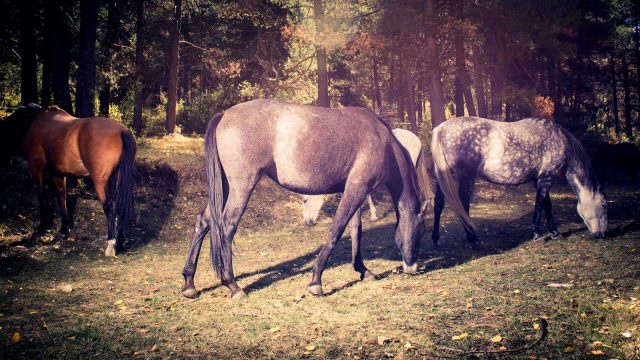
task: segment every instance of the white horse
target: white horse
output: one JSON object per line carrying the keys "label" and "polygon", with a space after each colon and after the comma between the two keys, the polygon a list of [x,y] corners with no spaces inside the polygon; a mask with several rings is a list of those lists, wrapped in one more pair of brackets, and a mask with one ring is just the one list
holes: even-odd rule
{"label": "white horse", "polygon": [[[400,128],[392,129],[393,134],[402,146],[409,154],[415,168],[418,168],[418,159],[422,149],[422,144],[418,136],[411,131]],[[316,224],[319,213],[324,203],[325,199],[325,195],[302,195],[303,203],[303,217],[305,224],[311,226]],[[374,222],[379,220],[376,209],[370,193],[366,197],[369,206],[370,214],[370,221]]]}

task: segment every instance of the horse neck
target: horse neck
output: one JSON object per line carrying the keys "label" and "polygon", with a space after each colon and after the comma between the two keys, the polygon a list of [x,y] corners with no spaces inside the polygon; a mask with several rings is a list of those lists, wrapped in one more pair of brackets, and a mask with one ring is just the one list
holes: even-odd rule
{"label": "horse neck", "polygon": [[418,198],[417,180],[412,165],[411,160],[407,158],[398,144],[394,144],[394,153],[393,157],[395,161],[389,162],[393,165],[389,172],[390,173],[389,180],[387,184],[391,194],[397,211],[402,215],[406,213],[411,213],[418,214],[420,209],[420,204]]}
{"label": "horse neck", "polygon": [[[567,179],[571,187],[578,197],[579,201],[584,196],[591,196],[598,191],[599,186],[597,178],[591,166],[587,155],[581,147],[574,149],[570,152],[571,156],[568,163],[566,174]],[[572,139],[574,141],[578,140]]]}

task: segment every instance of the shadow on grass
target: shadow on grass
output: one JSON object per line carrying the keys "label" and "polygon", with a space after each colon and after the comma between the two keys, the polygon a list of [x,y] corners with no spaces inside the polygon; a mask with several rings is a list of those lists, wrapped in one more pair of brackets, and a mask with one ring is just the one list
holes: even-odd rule
{"label": "shadow on grass", "polygon": [[[39,213],[36,197],[36,190],[25,164],[19,162],[16,166],[3,170],[3,174],[0,178],[0,220],[0,226],[12,232],[12,236],[18,241],[0,241],[0,268],[8,268],[17,271],[27,266],[36,268],[40,262],[31,258],[28,252],[17,246],[23,246],[36,250],[40,247],[49,248],[53,246],[55,251],[67,253],[81,253],[85,252],[101,254],[100,249],[106,247],[106,220],[100,204],[97,199],[90,181],[70,181],[67,200],[69,210],[74,216],[76,228],[72,230],[70,237],[89,241],[74,241],[55,234],[53,240],[45,243],[41,241],[41,234],[34,232],[39,220]],[[158,238],[160,232],[175,205],[175,197],[179,189],[179,175],[167,164],[159,162],[136,161],[136,184],[134,198],[137,217],[133,230],[128,234],[125,245],[125,251],[132,251]],[[49,201],[55,223],[60,221],[55,201]],[[84,200],[82,204],[76,205],[80,199]]]}
{"label": "shadow on grass", "polygon": [[[477,258],[505,252],[531,241],[532,237],[531,223],[533,207],[517,219],[509,219],[508,215],[501,219],[474,219],[479,230],[480,244],[479,249],[474,249],[468,244],[462,227],[457,220],[443,220],[441,227],[441,237],[440,244],[436,249],[431,242],[432,219],[428,219],[427,228],[423,237],[419,266],[419,273],[415,276],[421,276],[435,270],[448,268],[460,265]],[[246,291],[257,291],[282,280],[310,272],[310,267],[322,247],[320,246],[305,254],[266,268],[237,275],[238,280],[260,275],[261,276],[244,287]],[[394,225],[372,227],[363,232],[362,248],[364,260],[379,259],[401,262],[401,256],[393,241]],[[611,224],[607,237],[612,238],[640,230],[640,220],[636,219],[625,210],[632,205],[633,199],[620,197],[618,202],[609,207],[610,219],[615,219]],[[554,216],[561,227],[563,237],[585,232],[586,228],[575,212],[575,200],[570,197],[554,202]],[[351,263],[351,248],[344,243],[351,240],[345,235],[334,248],[327,267]],[[331,290],[325,295],[331,295],[357,284],[360,280],[354,280]],[[376,279],[383,279],[399,271],[399,267],[376,275]],[[536,242],[536,246],[543,246],[548,241],[563,241],[563,238],[551,239],[547,236],[545,240]],[[222,285],[218,284],[201,290],[202,294],[211,291]],[[511,211],[508,204],[498,204],[497,207],[504,207],[505,214]],[[523,210],[529,205],[524,203]]]}

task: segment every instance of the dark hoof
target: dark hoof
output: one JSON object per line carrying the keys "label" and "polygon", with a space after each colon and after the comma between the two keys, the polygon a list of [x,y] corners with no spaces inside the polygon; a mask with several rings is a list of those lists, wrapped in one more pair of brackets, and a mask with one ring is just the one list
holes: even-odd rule
{"label": "dark hoof", "polygon": [[560,237],[561,235],[561,233],[556,230],[551,232],[551,239],[556,239]]}
{"label": "dark hoof", "polygon": [[312,294],[317,296],[321,296],[324,295],[323,291],[322,286],[318,284],[313,284],[315,285],[309,285],[308,287],[308,291]]}
{"label": "dark hoof", "polygon": [[471,249],[474,251],[483,251],[486,249],[477,241],[475,241],[470,243]]}
{"label": "dark hoof", "polygon": [[544,239],[544,236],[543,236],[539,234],[534,232],[534,235],[532,240],[534,241],[538,241]]}
{"label": "dark hoof", "polygon": [[233,301],[240,301],[244,300],[248,298],[247,294],[242,290],[238,290],[232,294],[231,299]]}
{"label": "dark hoof", "polygon": [[182,295],[187,298],[191,299],[195,299],[198,295],[198,293],[195,288],[191,287],[187,287],[189,288],[183,288],[183,290],[181,292]]}
{"label": "dark hoof", "polygon": [[378,279],[376,277],[371,271],[367,270],[362,274],[361,275],[361,280],[364,281],[374,281]]}

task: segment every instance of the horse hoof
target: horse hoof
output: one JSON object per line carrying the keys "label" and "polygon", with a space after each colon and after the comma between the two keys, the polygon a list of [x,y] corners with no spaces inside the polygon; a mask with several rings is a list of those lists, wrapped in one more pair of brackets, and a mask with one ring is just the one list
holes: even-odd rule
{"label": "horse hoof", "polygon": [[371,272],[368,270],[363,274],[362,279],[362,281],[373,281],[377,280],[376,276]]}
{"label": "horse hoof", "polygon": [[107,247],[104,252],[105,256],[110,257],[116,257],[115,240],[108,240],[107,243],[108,243]]}
{"label": "horse hoof", "polygon": [[192,288],[187,288],[182,290],[181,294],[185,297],[190,299],[194,299],[196,298],[198,294],[196,290],[197,289],[190,287]]}
{"label": "horse hoof", "polygon": [[551,239],[556,239],[560,237],[562,235],[557,231],[552,231],[551,234]]}
{"label": "horse hoof", "polygon": [[534,233],[534,235],[532,241],[536,241],[541,240],[544,238],[543,236],[537,233]]}
{"label": "horse hoof", "polygon": [[238,290],[232,294],[231,299],[233,301],[240,301],[244,300],[248,298],[247,294],[242,290]]}
{"label": "horse hoof", "polygon": [[321,296],[324,295],[323,290],[321,285],[314,284],[316,285],[312,285],[308,286],[308,291],[312,294],[317,296]]}

